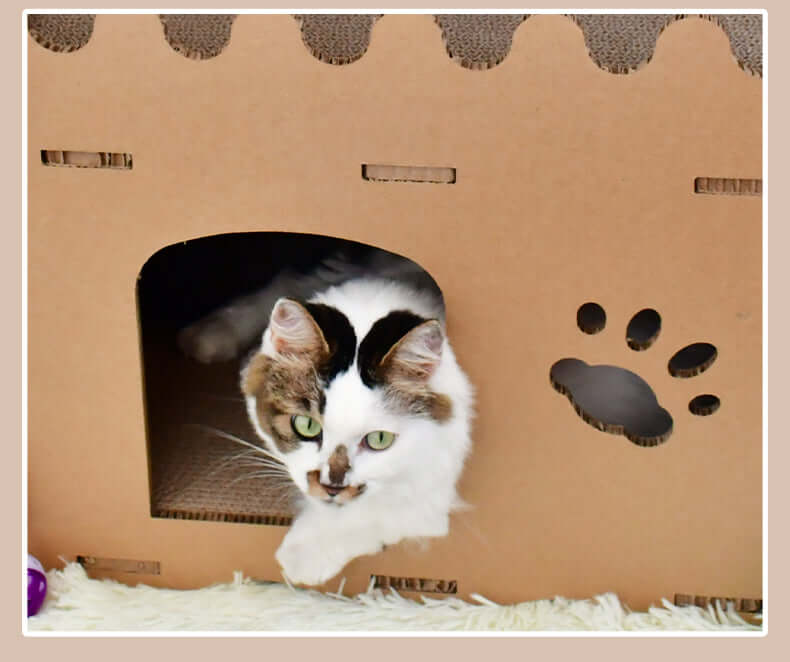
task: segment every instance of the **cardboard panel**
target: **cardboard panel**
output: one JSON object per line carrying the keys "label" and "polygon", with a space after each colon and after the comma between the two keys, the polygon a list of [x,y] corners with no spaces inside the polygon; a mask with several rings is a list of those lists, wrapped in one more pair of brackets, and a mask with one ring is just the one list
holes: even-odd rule
{"label": "cardboard panel", "polygon": [[[105,571],[128,581],[189,588],[228,579],[234,569],[258,578],[279,578],[273,557],[285,527],[152,518],[135,282],[144,263],[161,248],[198,237],[233,232],[282,231],[322,234],[368,243],[409,257],[431,272],[445,294],[450,340],[479,393],[473,452],[461,482],[461,494],[474,508],[453,518],[450,535],[423,550],[407,543],[347,566],[348,590],[362,590],[372,575],[457,581],[458,596],[476,592],[502,602],[614,590],[636,609],[673,594],[761,597],[761,198],[756,196],[694,194],[696,177],[757,179],[761,176],[761,81],[738,69],[722,29],[703,19],[687,19],[670,24],[659,39],[652,61],[636,73],[620,76],[601,71],[587,56],[581,30],[564,16],[533,16],[519,27],[505,61],[486,72],[464,69],[447,57],[436,25],[427,16],[385,16],[376,23],[368,52],[350,66],[331,66],[314,58],[301,42],[298,23],[288,16],[243,16],[234,22],[229,46],[218,56],[198,63],[171,50],[156,16],[99,16],[88,44],[71,54],[54,53],[29,40],[29,423],[30,549],[49,566],[78,555],[159,562],[158,576]],[[675,420],[671,438],[653,449],[588,426],[550,385],[549,368],[566,356],[626,368],[642,376]],[[375,182],[361,178],[362,163],[456,169],[455,184]],[[133,169],[46,167],[39,150],[132,154]],[[718,360],[703,374],[689,380],[671,377],[666,362],[681,347],[704,340],[717,346]],[[662,331],[650,349],[637,353],[626,346],[626,328],[633,314],[648,306],[661,313]],[[607,311],[606,329],[593,336],[576,327],[576,310],[588,300]],[[722,407],[711,416],[693,416],[687,403],[702,392],[718,395]]]}

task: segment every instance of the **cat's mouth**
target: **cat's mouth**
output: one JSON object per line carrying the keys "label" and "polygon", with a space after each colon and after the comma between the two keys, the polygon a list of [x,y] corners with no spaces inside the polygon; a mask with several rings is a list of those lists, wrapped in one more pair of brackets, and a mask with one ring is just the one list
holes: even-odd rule
{"label": "cat's mouth", "polygon": [[307,472],[308,490],[308,494],[328,503],[332,503],[338,505],[342,505],[357,497],[365,491],[365,484],[343,486],[339,485],[325,484],[320,481],[320,472],[317,470]]}

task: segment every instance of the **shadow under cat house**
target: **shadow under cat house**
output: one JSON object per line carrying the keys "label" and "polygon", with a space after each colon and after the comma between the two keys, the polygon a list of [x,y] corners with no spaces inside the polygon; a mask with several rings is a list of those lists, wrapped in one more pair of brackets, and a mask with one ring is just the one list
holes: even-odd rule
{"label": "shadow under cat house", "polygon": [[282,296],[305,300],[318,291],[357,277],[379,277],[402,282],[431,292],[444,308],[442,293],[429,273],[411,260],[365,244],[318,235],[281,232],[245,232],[209,236],[166,246],[148,258],[136,282],[143,371],[151,517],[286,526],[292,523],[298,491],[284,469],[261,454],[262,440],[257,436],[246,410],[240,374],[249,357],[259,346],[275,301]]}

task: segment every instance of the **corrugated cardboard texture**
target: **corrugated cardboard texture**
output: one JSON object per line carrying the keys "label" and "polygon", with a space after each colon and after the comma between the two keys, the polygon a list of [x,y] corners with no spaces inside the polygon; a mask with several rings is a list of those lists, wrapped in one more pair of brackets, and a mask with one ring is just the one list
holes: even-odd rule
{"label": "corrugated cardboard texture", "polygon": [[[586,45],[594,62],[611,73],[627,73],[650,61],[657,38],[666,26],[684,15],[599,14],[595,15],[569,15],[584,32]],[[529,15],[438,15],[434,17],[441,30],[448,54],[465,68],[484,69],[498,65],[509,52],[514,32]],[[316,58],[335,65],[349,64],[363,55],[369,45],[372,28],[381,15],[337,15],[297,15],[305,45]],[[228,44],[235,15],[166,14],[160,16],[167,40],[176,51],[196,60],[217,56]],[[30,35],[43,46],[55,51],[73,51],[86,44],[92,32],[94,15],[34,15],[29,18]],[[730,39],[732,51],[741,67],[753,74],[762,75],[762,15],[705,15],[720,26]]]}
{"label": "corrugated cardboard texture", "polygon": [[762,16],[758,14],[754,15],[730,15],[721,14],[706,16],[711,20],[722,27],[730,40],[732,52],[740,66],[746,71],[755,75],[762,76],[762,52],[763,48],[762,37]]}
{"label": "corrugated cardboard texture", "polygon": [[261,467],[253,463],[252,454],[227,435],[254,441],[254,435],[243,415],[243,406],[238,394],[238,366],[234,364],[200,369],[182,357],[180,365],[174,365],[177,357],[168,357],[171,380],[168,396],[163,396],[169,410],[166,419],[154,419],[149,413],[152,483],[151,508],[153,516],[209,520],[259,523],[281,518],[286,525],[293,514],[290,486],[279,480],[259,478]]}
{"label": "corrugated cardboard texture", "polygon": [[679,17],[675,15],[633,15],[597,14],[595,15],[572,15],[573,20],[582,28],[585,38],[585,43],[594,62],[604,69],[613,73],[628,73],[647,63],[651,59],[659,35],[667,25]]}
{"label": "corrugated cardboard texture", "polygon": [[[164,247],[211,234],[270,231],[324,234],[371,244],[408,256],[428,270],[444,291],[450,339],[479,393],[474,448],[459,489],[472,508],[453,517],[450,535],[422,549],[406,543],[349,564],[347,590],[362,590],[372,576],[454,582],[460,597],[476,591],[502,603],[561,594],[578,598],[611,589],[636,608],[675,594],[761,599],[761,197],[753,195],[700,195],[694,190],[696,178],[760,179],[761,175],[761,81],[736,67],[726,34],[711,21],[689,18],[670,23],[659,37],[650,63],[630,75],[612,75],[592,63],[579,28],[565,16],[532,16],[516,29],[508,57],[487,71],[470,71],[447,57],[437,25],[430,16],[386,16],[377,21],[366,53],[351,65],[331,67],[310,55],[291,16],[243,16],[234,21],[230,42],[218,56],[192,63],[172,50],[156,16],[99,16],[88,44],[65,56],[29,42],[29,549],[49,566],[78,555],[159,563],[160,574],[144,578],[152,584],[187,588],[227,579],[235,569],[267,580],[280,577],[273,555],[287,529],[279,526],[152,518],[150,465],[168,466],[148,448],[135,286],[143,264]],[[670,439],[651,449],[586,424],[548,380],[552,364],[567,357],[626,368],[644,378],[675,422]],[[175,421],[223,427],[229,410],[197,400],[179,404],[198,385],[193,366],[161,363],[171,379],[147,425]],[[364,163],[456,168],[454,185],[363,180]],[[133,169],[47,168],[39,158],[41,149],[132,154]],[[693,342],[711,342],[719,356],[704,374],[681,380],[668,374],[669,357]],[[661,334],[646,351],[634,352],[626,343],[626,327],[635,313],[649,306],[661,314]],[[579,331],[575,313],[585,301],[603,306],[607,326],[592,336]],[[705,392],[720,397],[720,409],[707,417],[688,412],[690,399]],[[221,391],[234,389],[230,372],[211,378]],[[226,497],[229,509],[242,492],[240,483]]]}
{"label": "corrugated cardboard texture", "polygon": [[372,28],[381,15],[296,15],[295,18],[299,21],[304,44],[315,57],[322,61],[338,65],[349,64],[362,57],[369,46]]}
{"label": "corrugated cardboard texture", "polygon": [[529,15],[438,15],[434,17],[442,32],[442,37],[449,56],[466,68],[477,69],[487,69],[500,63],[510,51],[514,32]]}
{"label": "corrugated cardboard texture", "polygon": [[28,17],[28,27],[31,37],[44,47],[56,52],[69,52],[79,49],[88,43],[93,30],[95,15],[88,14],[62,15],[45,14],[47,15],[32,15]]}
{"label": "corrugated cardboard texture", "polygon": [[166,39],[174,50],[192,59],[204,59],[217,56],[229,43],[231,34],[231,28],[236,15],[160,15]]}

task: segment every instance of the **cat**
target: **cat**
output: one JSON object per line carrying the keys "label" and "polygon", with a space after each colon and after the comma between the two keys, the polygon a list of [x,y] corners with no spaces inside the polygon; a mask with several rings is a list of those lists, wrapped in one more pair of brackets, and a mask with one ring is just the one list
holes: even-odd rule
{"label": "cat", "polygon": [[[238,351],[255,327],[265,324],[262,338],[241,369],[241,386],[250,420],[268,455],[283,464],[300,494],[298,513],[275,556],[286,578],[294,584],[320,585],[338,574],[354,558],[379,552],[383,547],[407,539],[446,536],[451,511],[463,505],[455,488],[471,446],[470,431],[474,397],[472,385],[458,364],[446,336],[442,296],[430,277],[408,260],[380,252],[352,264],[342,256],[332,256],[310,274],[281,273],[270,288],[237,301],[181,333],[182,349],[201,360],[213,361]],[[273,293],[288,290],[301,296],[278,296],[272,305]]]}

